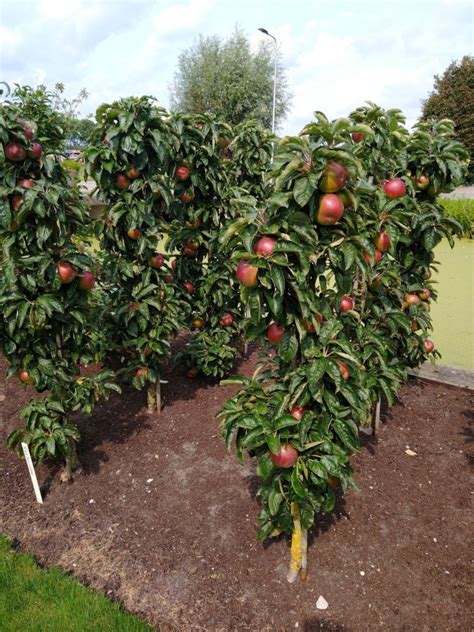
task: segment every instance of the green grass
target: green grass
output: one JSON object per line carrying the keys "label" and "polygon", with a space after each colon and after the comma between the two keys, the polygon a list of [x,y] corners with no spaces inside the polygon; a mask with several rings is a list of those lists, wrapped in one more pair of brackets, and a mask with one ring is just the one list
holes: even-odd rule
{"label": "green grass", "polygon": [[441,202],[445,208],[448,215],[453,217],[459,221],[463,227],[464,237],[474,239],[474,200],[463,198],[461,199],[442,199]]}
{"label": "green grass", "polygon": [[152,628],[131,615],[124,612],[117,603],[110,602],[102,595],[86,587],[57,569],[43,569],[38,566],[31,555],[15,552],[11,547],[11,542],[4,536],[0,534],[0,631],[5,632],[151,632]]}

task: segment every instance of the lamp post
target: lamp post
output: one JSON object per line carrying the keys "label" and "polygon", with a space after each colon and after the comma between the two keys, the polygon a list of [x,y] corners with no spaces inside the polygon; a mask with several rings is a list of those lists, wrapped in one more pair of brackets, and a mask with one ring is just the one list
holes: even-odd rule
{"label": "lamp post", "polygon": [[274,49],[274,68],[273,91],[273,97],[272,120],[272,132],[274,135],[275,129],[275,124],[276,102],[276,89],[277,67],[277,41],[275,37],[271,34],[264,28],[259,28],[258,30],[273,39],[275,48]]}

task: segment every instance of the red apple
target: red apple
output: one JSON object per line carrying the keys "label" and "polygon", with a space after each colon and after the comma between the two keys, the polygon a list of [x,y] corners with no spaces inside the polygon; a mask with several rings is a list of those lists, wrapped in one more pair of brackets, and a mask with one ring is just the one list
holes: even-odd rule
{"label": "red apple", "polygon": [[197,251],[194,249],[187,246],[186,245],[183,249],[183,254],[188,257],[192,258],[197,256]]}
{"label": "red apple", "polygon": [[255,287],[257,284],[258,267],[254,266],[250,264],[246,260],[242,259],[239,263],[236,270],[236,275],[241,284],[247,287]]}
{"label": "red apple", "polygon": [[79,287],[82,289],[86,290],[90,290],[95,286],[95,282],[96,280],[94,275],[92,272],[85,270],[87,271],[83,271],[79,282]]}
{"label": "red apple", "polygon": [[124,190],[128,188],[130,184],[130,181],[128,177],[124,174],[118,174],[116,177],[116,184],[117,186],[120,190]]}
{"label": "red apple", "polygon": [[180,199],[183,203],[188,204],[192,202],[193,198],[192,194],[190,192],[186,191],[181,194]]}
{"label": "red apple", "polygon": [[261,256],[266,258],[270,256],[273,252],[276,244],[276,240],[270,237],[261,237],[258,241],[254,246],[253,250],[257,256]]}
{"label": "red apple", "polygon": [[279,344],[285,332],[285,328],[277,323],[273,323],[268,327],[266,335],[267,340],[273,344]]}
{"label": "red apple", "polygon": [[187,378],[194,379],[197,375],[197,369],[193,367],[192,367],[185,374]]}
{"label": "red apple", "polygon": [[285,444],[280,447],[280,451],[276,454],[270,453],[271,459],[274,465],[278,467],[284,468],[288,468],[292,467],[295,463],[298,457],[298,453],[294,447],[290,444]]}
{"label": "red apple", "polygon": [[31,179],[27,178],[23,178],[23,179],[18,180],[17,185],[19,187],[25,188],[29,188],[30,189],[34,187],[34,181]]}
{"label": "red apple", "polygon": [[148,368],[146,367],[141,367],[137,369],[135,373],[135,376],[139,381],[146,380],[146,379],[148,375]]}
{"label": "red apple", "polygon": [[187,239],[185,242],[185,247],[189,248],[195,251],[197,251],[199,248],[199,243],[196,241],[191,239]]}
{"label": "red apple", "polygon": [[168,274],[164,276],[164,278],[165,282],[170,283],[172,283],[174,280],[174,276],[172,274]]}
{"label": "red apple", "polygon": [[325,193],[334,193],[342,189],[345,185],[350,176],[344,166],[334,161],[330,161],[325,168],[321,179],[319,183],[319,189]]}
{"label": "red apple", "polygon": [[428,301],[431,296],[431,292],[428,288],[424,288],[418,294],[419,298],[423,301]]}
{"label": "red apple", "polygon": [[180,165],[176,170],[176,175],[177,179],[181,181],[185,181],[189,179],[190,175],[190,171],[188,167],[184,165]]}
{"label": "red apple", "polygon": [[161,254],[160,255],[159,253],[154,255],[149,258],[149,265],[153,268],[157,269],[162,267],[164,265],[165,261],[165,257]]}
{"label": "red apple", "polygon": [[290,414],[292,416],[299,422],[302,418],[305,412],[305,408],[294,405],[291,409]]}
{"label": "red apple", "polygon": [[16,121],[23,129],[24,134],[26,138],[30,141],[33,139],[34,135],[34,127],[32,123],[22,118],[17,118]]}
{"label": "red apple", "polygon": [[32,150],[28,151],[28,156],[32,157],[33,158],[38,159],[42,156],[43,152],[43,149],[40,143],[36,142],[32,142],[31,145],[31,149]]}
{"label": "red apple", "polygon": [[[316,329],[312,322],[305,319],[303,319],[303,323],[305,330],[309,333],[315,333]],[[322,315],[318,313],[314,313],[316,314],[313,314],[313,318],[315,318],[320,325],[322,325],[324,321],[324,319]]]}
{"label": "red apple", "polygon": [[344,211],[344,205],[340,198],[336,195],[331,193],[324,195],[320,198],[318,210],[316,216],[317,223],[324,225],[332,225],[339,221],[343,215]]}
{"label": "red apple", "polygon": [[[380,250],[376,248],[374,252],[374,265],[379,262],[382,258],[383,254]],[[364,253],[364,259],[370,266],[372,263],[369,253]]]}
{"label": "red apple", "polygon": [[382,253],[388,251],[392,244],[390,237],[386,231],[381,231],[375,239],[375,245],[378,250]]}
{"label": "red apple", "polygon": [[70,263],[66,262],[59,262],[56,266],[57,272],[60,279],[63,284],[68,284],[72,282],[75,278],[77,273],[74,267]]}
{"label": "red apple", "polygon": [[227,312],[223,314],[223,315],[219,322],[222,327],[230,327],[233,323],[233,316],[231,313]]}
{"label": "red apple", "polygon": [[[140,171],[139,171],[133,167],[132,167],[128,169],[126,173],[126,177],[130,180],[138,179],[137,178],[141,176]],[[119,186],[119,188],[123,188],[121,187]]]}
{"label": "red apple", "polygon": [[355,132],[351,134],[352,139],[355,143],[359,143],[362,142],[365,136],[363,133],[361,133]]}
{"label": "red apple", "polygon": [[172,270],[176,270],[177,266],[177,260],[175,259],[171,262],[171,266]]}
{"label": "red apple", "polygon": [[23,196],[20,194],[14,194],[12,197],[10,205],[12,210],[17,212],[23,202]]}
{"label": "red apple", "polygon": [[131,228],[127,231],[127,235],[130,239],[135,240],[136,240],[142,236],[142,232],[136,228]]}
{"label": "red apple", "polygon": [[4,148],[5,157],[11,161],[18,162],[23,161],[26,157],[26,150],[17,142],[9,142]]}
{"label": "red apple", "polygon": [[421,302],[421,300],[419,296],[415,294],[407,294],[406,293],[404,302],[402,306],[404,310],[405,309],[411,304],[418,306]]}
{"label": "red apple", "polygon": [[417,189],[422,191],[426,189],[429,186],[430,182],[430,177],[425,174],[423,174],[415,178],[415,184]]}
{"label": "red apple", "polygon": [[22,381],[24,383],[32,383],[32,380],[27,370],[25,369],[20,369],[18,373],[18,376],[21,382]]}
{"label": "red apple", "polygon": [[194,286],[191,282],[187,281],[182,284],[188,293],[193,293],[194,291]]}
{"label": "red apple", "polygon": [[348,380],[350,376],[350,373],[349,368],[346,364],[341,361],[337,361],[337,364],[340,372],[344,380]]}
{"label": "red apple", "polygon": [[435,347],[434,343],[430,340],[428,339],[424,339],[423,342],[424,348],[427,353],[430,353],[434,351]]}
{"label": "red apple", "polygon": [[353,309],[354,307],[354,303],[353,298],[347,295],[343,295],[340,301],[339,308],[340,313],[341,312],[347,312]]}
{"label": "red apple", "polygon": [[406,192],[406,186],[403,180],[399,178],[393,178],[383,183],[383,188],[387,196],[392,199],[399,198],[403,196]]}

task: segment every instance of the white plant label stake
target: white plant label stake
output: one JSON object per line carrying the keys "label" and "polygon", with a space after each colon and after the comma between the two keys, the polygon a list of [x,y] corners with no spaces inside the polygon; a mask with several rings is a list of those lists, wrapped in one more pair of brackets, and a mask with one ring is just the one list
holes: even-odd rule
{"label": "white plant label stake", "polygon": [[22,441],[21,445],[25,458],[28,468],[29,473],[31,478],[37,502],[43,505],[43,501],[37,478],[33,463],[31,457],[28,445]]}

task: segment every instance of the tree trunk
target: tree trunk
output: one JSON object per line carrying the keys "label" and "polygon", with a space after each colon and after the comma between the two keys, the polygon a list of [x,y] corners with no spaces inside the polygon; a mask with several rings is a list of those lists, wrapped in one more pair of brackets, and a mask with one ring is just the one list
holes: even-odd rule
{"label": "tree trunk", "polygon": [[155,414],[155,412],[158,416],[161,412],[161,386],[159,377],[155,383],[149,385],[147,391],[147,406],[149,414]]}
{"label": "tree trunk", "polygon": [[76,444],[75,440],[69,437],[68,439],[69,453],[66,457],[66,462],[62,473],[60,478],[62,482],[68,482],[68,483],[73,481],[73,472],[79,469],[80,463],[77,455]]}

